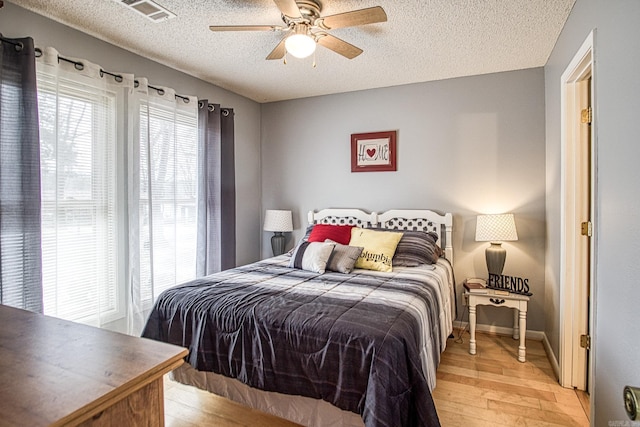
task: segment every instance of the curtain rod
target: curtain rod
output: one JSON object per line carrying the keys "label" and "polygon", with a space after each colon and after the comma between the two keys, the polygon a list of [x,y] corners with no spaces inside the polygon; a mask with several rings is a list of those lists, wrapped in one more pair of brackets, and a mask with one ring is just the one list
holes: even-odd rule
{"label": "curtain rod", "polygon": [[[58,55],[58,61],[62,60],[69,63],[73,64],[75,69],[79,70],[79,71],[84,69],[84,63],[77,61]],[[100,76],[102,77],[106,74],[114,77],[116,82],[122,82],[123,80],[122,75],[117,74],[104,70],[100,67]],[[159,95],[164,95],[165,91],[164,89],[157,87],[148,84],[147,87],[157,91]],[[177,94],[173,95],[177,98],[182,99],[184,103],[189,103],[190,101],[189,97],[184,96]],[[42,56],[42,49],[35,47],[36,57]],[[138,80],[134,80],[134,86],[136,87],[140,86]],[[17,43],[10,41],[6,41],[15,45],[20,44],[22,47],[22,43]],[[2,39],[4,42],[5,40],[3,37]]]}
{"label": "curtain rod", "polygon": [[16,51],[20,51],[24,48],[24,44],[21,42],[16,42],[10,39],[8,39],[0,35],[0,39],[1,41],[12,45],[15,47]]}

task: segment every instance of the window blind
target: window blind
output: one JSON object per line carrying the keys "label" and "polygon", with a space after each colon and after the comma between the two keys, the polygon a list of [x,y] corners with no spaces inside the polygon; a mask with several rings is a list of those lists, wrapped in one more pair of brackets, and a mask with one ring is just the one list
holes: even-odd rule
{"label": "window blind", "polygon": [[90,324],[101,325],[122,316],[124,311],[122,293],[117,284],[116,161],[116,94],[107,90],[57,76],[38,72],[38,94],[41,143],[43,285],[44,314]]}

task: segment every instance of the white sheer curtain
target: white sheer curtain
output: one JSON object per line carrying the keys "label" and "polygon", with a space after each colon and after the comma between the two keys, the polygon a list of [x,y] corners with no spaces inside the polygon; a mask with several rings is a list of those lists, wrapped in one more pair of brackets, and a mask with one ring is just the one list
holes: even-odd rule
{"label": "white sheer curtain", "polygon": [[105,72],[100,66],[82,59],[63,57],[54,49],[46,48],[38,62],[38,97],[40,117],[42,191],[42,236],[44,313],[63,318],[135,335],[140,333],[155,297],[164,289],[196,277],[198,103],[196,98],[177,96],[171,88],[150,86],[145,78],[136,78],[131,74]]}
{"label": "white sheer curtain", "polygon": [[[235,190],[233,110],[203,103],[204,114],[199,114],[197,97],[176,95],[172,88],[151,86],[145,78],[135,78],[132,74],[108,72],[89,61],[60,55],[54,48],[45,48],[37,62],[37,71],[42,189],[42,252],[44,313],[55,316],[139,336],[156,296],[165,289],[197,277],[197,263],[224,269],[235,266]],[[204,233],[226,243],[223,247],[197,246]],[[203,227],[198,215],[207,218],[219,227]],[[205,145],[208,154],[199,161]]]}
{"label": "white sheer curtain", "polygon": [[129,101],[130,120],[133,124],[129,153],[128,176],[129,244],[129,281],[131,285],[131,299],[128,332],[136,335],[141,332],[149,309],[159,293],[172,286],[196,277],[197,226],[198,116],[198,103],[195,97],[177,97],[172,89],[164,87],[150,87],[146,79],[137,78],[138,86]]}

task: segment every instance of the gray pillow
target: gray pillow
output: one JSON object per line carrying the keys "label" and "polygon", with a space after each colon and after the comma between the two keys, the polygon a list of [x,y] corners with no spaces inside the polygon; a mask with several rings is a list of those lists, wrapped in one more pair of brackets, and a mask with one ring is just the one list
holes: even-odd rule
{"label": "gray pillow", "polygon": [[327,270],[329,270],[347,274],[352,272],[355,264],[363,249],[363,247],[350,246],[337,243],[327,238],[324,243],[335,243],[334,249],[327,263]]}

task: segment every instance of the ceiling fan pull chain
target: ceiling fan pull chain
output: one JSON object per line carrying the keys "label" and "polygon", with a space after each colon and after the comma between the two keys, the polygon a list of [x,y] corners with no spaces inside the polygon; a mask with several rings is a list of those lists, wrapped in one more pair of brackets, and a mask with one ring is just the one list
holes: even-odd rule
{"label": "ceiling fan pull chain", "polygon": [[287,65],[287,54],[285,50],[285,53],[283,57],[283,64],[286,65]]}
{"label": "ceiling fan pull chain", "polygon": [[316,68],[316,54],[314,50],[313,57],[313,68]]}

